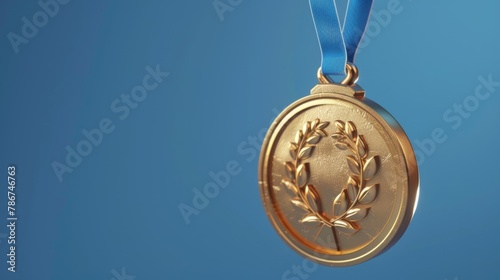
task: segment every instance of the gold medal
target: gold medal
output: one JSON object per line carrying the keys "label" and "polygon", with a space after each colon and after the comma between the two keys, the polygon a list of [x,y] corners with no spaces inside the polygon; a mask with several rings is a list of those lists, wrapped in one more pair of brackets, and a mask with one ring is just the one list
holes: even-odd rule
{"label": "gold medal", "polygon": [[274,121],[263,143],[259,165],[259,185],[264,206],[271,223],[284,241],[300,254],[319,263],[334,266],[344,266],[358,264],[374,257],[391,247],[403,234],[410,222],[417,204],[419,183],[417,163],[409,140],[395,119],[379,105],[365,97],[365,92],[355,83],[358,75],[357,68],[351,64],[346,65],[347,76],[341,84],[333,83],[318,70],[318,76],[320,83],[311,90],[311,94],[291,104]]}

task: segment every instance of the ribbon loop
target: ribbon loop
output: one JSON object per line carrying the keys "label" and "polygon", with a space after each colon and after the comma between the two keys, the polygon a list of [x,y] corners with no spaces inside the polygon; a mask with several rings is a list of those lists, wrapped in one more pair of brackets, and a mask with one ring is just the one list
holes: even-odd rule
{"label": "ribbon loop", "polygon": [[322,61],[321,66],[323,74],[328,75],[345,75],[345,69],[348,62],[353,63],[357,49],[362,38],[367,24],[373,1],[374,0],[349,0],[343,28],[341,28],[336,6],[334,0],[310,0],[310,6],[319,42],[322,55]]}

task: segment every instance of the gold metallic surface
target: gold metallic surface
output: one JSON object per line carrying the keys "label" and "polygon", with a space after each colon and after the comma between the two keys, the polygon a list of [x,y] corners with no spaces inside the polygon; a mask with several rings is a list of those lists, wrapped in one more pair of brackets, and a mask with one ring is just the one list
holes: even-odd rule
{"label": "gold metallic surface", "polygon": [[392,246],[402,235],[411,221],[417,202],[419,181],[416,161],[411,145],[404,132],[391,115],[374,102],[364,97],[364,91],[357,85],[320,84],[311,90],[311,95],[298,100],[283,111],[271,126],[264,141],[260,157],[259,170],[259,182],[262,199],[268,216],[275,228],[288,245],[304,256],[319,263],[334,266],[345,266],[361,263],[381,253]]}

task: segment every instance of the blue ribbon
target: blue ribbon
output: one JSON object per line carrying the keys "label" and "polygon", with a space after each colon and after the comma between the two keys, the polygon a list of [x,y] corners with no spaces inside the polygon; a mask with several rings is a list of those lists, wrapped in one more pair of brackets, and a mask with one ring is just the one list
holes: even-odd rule
{"label": "blue ribbon", "polygon": [[345,66],[347,62],[353,63],[358,46],[364,33],[372,6],[373,0],[349,0],[343,28],[341,28],[336,6],[334,0],[310,0],[310,6],[319,42],[322,55],[322,61],[321,66],[323,74],[328,75],[345,75]]}

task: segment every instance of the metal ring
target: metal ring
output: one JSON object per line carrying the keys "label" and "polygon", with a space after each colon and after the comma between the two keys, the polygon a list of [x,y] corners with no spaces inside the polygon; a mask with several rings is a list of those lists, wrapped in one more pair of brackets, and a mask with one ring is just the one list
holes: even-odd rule
{"label": "metal ring", "polygon": [[[355,84],[357,81],[359,77],[359,73],[358,69],[355,65],[351,63],[347,63],[346,66],[346,76],[340,83],[340,84],[349,86]],[[336,83],[332,80],[327,76],[322,73],[321,67],[318,69],[317,76],[320,83]]]}

